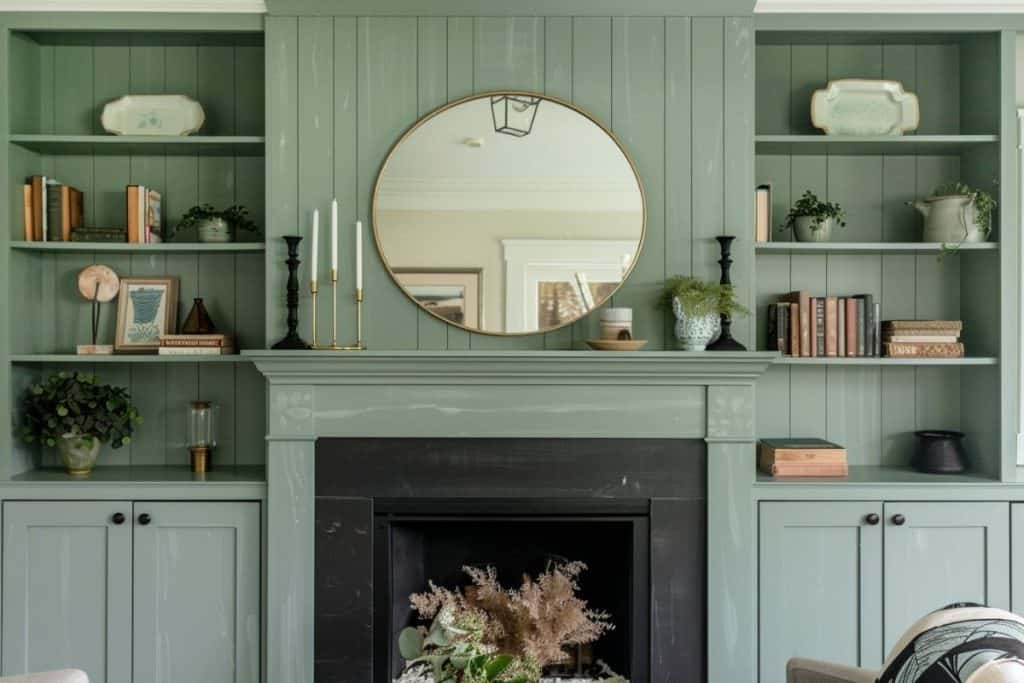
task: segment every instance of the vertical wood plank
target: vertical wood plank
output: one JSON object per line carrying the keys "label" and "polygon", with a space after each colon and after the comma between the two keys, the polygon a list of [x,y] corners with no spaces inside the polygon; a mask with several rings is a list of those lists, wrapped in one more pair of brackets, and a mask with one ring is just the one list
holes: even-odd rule
{"label": "vertical wood plank", "polygon": [[[752,188],[754,184],[754,164],[750,150],[755,133],[754,70],[754,35],[753,18],[725,18],[724,69],[725,94],[724,103],[724,126],[729,132],[724,141],[725,179],[725,192],[730,195],[724,205],[723,233],[737,236],[731,251],[733,262],[731,276],[737,298],[742,305],[752,310],[754,301],[753,202],[731,196],[740,188]],[[732,322],[732,331],[735,338],[749,348],[755,348],[752,316],[735,316]],[[671,234],[674,226],[667,224],[666,231]]]}
{"label": "vertical wood plank", "polygon": [[[397,17],[359,18],[358,27],[359,65],[358,82],[358,215],[367,225],[370,211],[370,200],[380,163],[401,132],[416,120],[417,106],[416,70],[417,40],[417,22],[415,18]],[[393,283],[377,252],[367,246],[364,261],[365,292],[364,322],[367,344],[372,348],[416,349],[417,308]]]}
{"label": "vertical wood plank", "polygon": [[[447,99],[450,101],[474,93],[474,62],[475,20],[470,17],[448,17],[447,22]],[[459,349],[464,350],[470,347],[471,333],[447,324],[446,338],[447,348],[454,350]]]}
{"label": "vertical wood plank", "polygon": [[54,54],[54,87],[53,94],[54,102],[55,132],[66,134],[90,134],[93,129],[93,112],[92,107],[93,95],[93,49],[91,45],[56,46]]}
{"label": "vertical wood plank", "polygon": [[[356,20],[352,18],[335,18],[334,23],[334,51],[333,74],[334,100],[333,110],[334,122],[334,166],[333,195],[339,200],[339,300],[338,304],[339,336],[345,344],[354,340],[355,303],[355,224],[358,217],[358,192],[357,61]],[[364,249],[373,250],[372,231],[369,225],[363,236],[366,241]]]}
{"label": "vertical wood plank", "polygon": [[[574,103],[587,111],[606,127],[610,129],[612,124],[612,23],[609,17],[577,17],[573,19],[572,68],[572,99]],[[598,334],[599,321],[596,315],[590,315],[575,323],[572,330],[573,346],[577,349],[586,349],[585,340],[596,338]]]}
{"label": "vertical wood plank", "polygon": [[838,202],[846,212],[846,228],[836,227],[842,241],[864,241],[873,242],[882,240],[882,156],[830,156],[828,160],[828,197],[830,201]]}
{"label": "vertical wood plank", "polygon": [[[663,348],[665,343],[665,327],[662,315],[653,308],[665,279],[665,250],[666,242],[664,173],[665,165],[665,20],[660,18],[613,18],[612,105],[613,130],[633,157],[644,185],[647,199],[647,222],[645,245],[626,283],[614,298],[615,305],[634,308],[634,336],[647,340],[653,348]],[[721,231],[721,215],[716,229]],[[719,21],[719,39],[723,32]],[[721,93],[721,70],[718,85]]]}
{"label": "vertical wood plank", "polygon": [[[418,21],[417,48],[417,114],[421,117],[443,105],[447,99],[447,61],[448,57],[447,34],[447,19],[442,17],[420,17]],[[417,348],[421,350],[443,350],[447,348],[447,324],[422,310],[417,310]]]}
{"label": "vertical wood plank", "polygon": [[236,391],[234,399],[236,413],[235,454],[236,465],[264,464],[266,459],[265,436],[267,432],[266,379],[252,364],[242,363],[236,367],[235,387]]}
{"label": "vertical wood plank", "polygon": [[918,134],[955,134],[960,132],[960,110],[961,106],[960,85],[960,60],[959,47],[955,45],[926,45],[917,45],[917,55],[916,92],[920,101],[921,118]]}
{"label": "vertical wood plank", "polygon": [[[544,29],[544,93],[569,101],[572,99],[573,60],[572,17],[546,17]],[[544,350],[569,350],[573,348],[573,324],[544,334]]]}
{"label": "vertical wood plank", "polygon": [[264,103],[265,99],[264,50],[262,46],[251,46],[239,45],[234,48],[234,92],[235,130],[237,135],[264,135],[265,126]]}
{"label": "vertical wood plank", "polygon": [[197,90],[206,115],[203,131],[208,135],[236,135],[235,104],[235,69],[234,50],[233,46],[201,45],[197,51],[198,67]]}
{"label": "vertical wood plank", "polygon": [[[692,49],[691,22],[690,18],[666,17],[665,132],[664,193],[665,201],[665,276],[690,275],[693,269],[692,254],[693,225],[691,219],[693,207],[691,191],[693,134],[690,118],[692,106]],[[666,311],[661,313],[664,319],[665,347],[672,347],[674,335],[674,316]]]}
{"label": "vertical wood plank", "polygon": [[791,45],[757,45],[756,50],[756,129],[759,134],[786,134],[790,132],[792,117],[790,109],[791,103]]}
{"label": "vertical wood plank", "polygon": [[810,102],[814,91],[825,86],[829,78],[828,70],[828,48],[822,45],[792,45],[791,50],[791,76],[789,91],[791,95],[790,114],[790,132],[797,134],[817,132],[811,121],[810,112]]}
{"label": "vertical wood plank", "polygon": [[330,207],[333,196],[334,148],[333,109],[335,104],[333,89],[333,54],[334,44],[333,21],[327,18],[301,17],[298,22],[299,59],[298,91],[299,139],[298,143],[299,169],[298,205],[300,209],[300,224],[305,224],[309,236],[306,246],[308,255],[312,238],[312,218],[314,210],[319,210],[319,251],[318,276],[320,293],[318,298],[317,343],[330,344],[331,333],[330,240]]}
{"label": "vertical wood plank", "polygon": [[704,280],[718,281],[718,246],[712,237],[722,233],[725,200],[724,157],[724,22],[717,18],[694,18],[693,23],[693,90],[701,94],[693,100],[691,127],[693,131],[692,186],[693,260],[692,275]]}

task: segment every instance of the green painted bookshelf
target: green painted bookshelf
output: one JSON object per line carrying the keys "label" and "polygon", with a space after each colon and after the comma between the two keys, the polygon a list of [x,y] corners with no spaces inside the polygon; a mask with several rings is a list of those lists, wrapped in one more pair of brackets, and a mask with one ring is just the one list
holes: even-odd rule
{"label": "green painted bookshelf", "polygon": [[[1001,426],[1016,420],[1016,358],[1012,339],[1018,317],[1012,298],[999,293],[1016,291],[1016,134],[1012,79],[1000,78],[1001,64],[1014,61],[1015,33],[1009,31],[879,31],[875,28],[830,30],[796,17],[758,22],[756,41],[755,183],[770,184],[774,242],[752,244],[758,349],[767,348],[767,307],[789,291],[802,290],[813,296],[843,296],[868,293],[881,305],[881,319],[962,319],[966,359],[780,357],[758,384],[758,432],[761,437],[820,437],[847,445],[851,463],[861,464],[851,482],[923,483],[926,479],[905,476],[915,429],[955,429],[966,433],[975,457],[966,481],[1007,481],[1015,470],[1015,445]],[[903,136],[841,137],[824,135],[809,119],[812,92],[839,78],[895,79],[919,96],[921,113],[919,129]],[[952,254],[941,244],[921,242],[922,219],[908,203],[928,197],[937,186],[958,180],[991,192],[1002,206],[988,243],[956,245]],[[778,229],[790,207],[807,190],[846,209],[846,227],[836,229],[828,243],[795,243]]]}
{"label": "green painted bookshelf", "polygon": [[[220,404],[218,460],[225,466],[264,462],[265,382],[253,365],[241,356],[75,355],[75,346],[91,340],[90,305],[77,293],[76,276],[88,264],[106,264],[122,277],[175,276],[179,282],[177,321],[182,323],[196,298],[201,297],[219,330],[234,333],[239,348],[265,348],[265,228],[265,57],[262,18],[188,14],[155,16],[111,14],[107,17],[53,13],[45,15],[15,14],[0,18],[7,36],[0,99],[20,102],[0,122],[6,156],[2,198],[8,225],[0,245],[0,267],[6,276],[9,326],[4,330],[0,371],[11,390],[4,397],[8,413],[16,413],[21,393],[30,383],[60,370],[95,373],[100,381],[126,386],[144,418],[129,447],[101,455],[101,464],[125,466],[182,463],[180,445],[189,401],[204,399]],[[247,241],[225,244],[198,244],[194,231],[181,230],[174,241],[159,244],[24,242],[22,180],[38,173],[79,188],[85,195],[85,226],[124,226],[126,185],[141,184],[161,191],[164,226],[176,226],[189,207],[206,203],[222,209],[238,203],[247,207],[258,229]],[[98,117],[105,103],[126,94],[169,93],[190,95],[204,106],[205,124],[195,135],[182,137],[118,136],[104,132]],[[10,443],[11,455],[0,463],[0,480],[20,476],[26,481],[56,464],[52,453],[19,442],[6,421],[0,432],[0,442]],[[99,342],[113,342],[118,308],[116,302],[101,306]]]}

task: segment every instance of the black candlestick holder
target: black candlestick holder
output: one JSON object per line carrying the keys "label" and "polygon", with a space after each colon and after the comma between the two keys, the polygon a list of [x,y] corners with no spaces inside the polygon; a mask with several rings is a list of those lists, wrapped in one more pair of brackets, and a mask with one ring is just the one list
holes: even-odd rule
{"label": "black candlestick holder", "polygon": [[298,268],[301,262],[298,258],[298,246],[303,237],[296,235],[288,235],[283,237],[287,244],[288,258],[285,262],[288,267],[289,273],[287,283],[287,294],[286,301],[288,310],[287,319],[288,332],[284,338],[271,347],[276,350],[305,350],[310,348],[309,344],[301,338],[297,332],[299,321],[298,311],[299,303],[299,291]]}
{"label": "black candlestick holder", "polygon": [[[708,345],[707,349],[714,351],[747,351],[746,347],[732,337],[731,330],[731,315],[724,313],[720,315],[721,332],[717,340],[712,344]],[[718,262],[721,270],[720,285],[731,285],[730,270],[733,262],[730,255],[731,245],[736,236],[722,235],[715,238],[719,242],[721,255]]]}

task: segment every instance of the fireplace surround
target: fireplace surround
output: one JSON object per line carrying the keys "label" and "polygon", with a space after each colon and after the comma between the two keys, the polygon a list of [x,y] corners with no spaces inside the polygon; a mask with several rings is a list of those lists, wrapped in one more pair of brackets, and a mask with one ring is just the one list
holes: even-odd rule
{"label": "fireplace surround", "polygon": [[[267,542],[267,681],[314,681],[316,617],[316,477],[318,440],[332,437],[373,439],[402,438],[436,439],[453,438],[701,440],[706,450],[707,590],[705,679],[711,681],[756,680],[756,557],[755,508],[749,492],[754,479],[755,381],[770,365],[776,354],[753,352],[649,352],[606,354],[594,352],[366,352],[362,354],[256,351],[244,353],[268,379]],[[675,614],[653,615],[653,622],[673,623]]]}
{"label": "fireplace surround", "polygon": [[593,655],[633,681],[670,681],[683,670],[694,680],[703,680],[705,644],[705,444],[699,439],[398,439],[324,438],[316,446],[316,538],[315,543],[316,683],[355,681],[391,682],[400,672],[402,663],[394,648],[399,630],[414,623],[407,596],[426,589],[428,579],[449,587],[465,585],[462,565],[495,566],[504,584],[516,583],[523,572],[538,574],[550,560],[582,560],[590,567],[581,579],[582,595],[594,607],[609,610],[617,628],[593,645]]}

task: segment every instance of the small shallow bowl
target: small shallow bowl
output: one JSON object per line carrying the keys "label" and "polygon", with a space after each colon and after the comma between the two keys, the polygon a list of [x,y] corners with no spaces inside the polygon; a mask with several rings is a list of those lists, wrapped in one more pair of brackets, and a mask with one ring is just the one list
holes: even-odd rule
{"label": "small shallow bowl", "polygon": [[634,351],[639,350],[646,346],[648,342],[647,340],[610,340],[594,339],[585,341],[592,349],[600,351]]}

